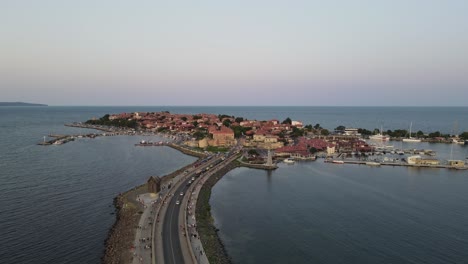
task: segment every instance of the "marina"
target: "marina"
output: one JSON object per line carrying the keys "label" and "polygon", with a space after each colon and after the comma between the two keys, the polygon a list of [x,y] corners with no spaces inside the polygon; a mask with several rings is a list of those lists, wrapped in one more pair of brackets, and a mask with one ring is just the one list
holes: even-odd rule
{"label": "marina", "polygon": [[419,164],[410,164],[403,162],[374,162],[355,160],[325,160],[326,163],[343,164],[355,164],[359,165],[376,166],[398,166],[402,167],[423,168],[441,168],[446,169],[467,170],[468,166],[463,165],[463,166],[445,165],[441,165]]}

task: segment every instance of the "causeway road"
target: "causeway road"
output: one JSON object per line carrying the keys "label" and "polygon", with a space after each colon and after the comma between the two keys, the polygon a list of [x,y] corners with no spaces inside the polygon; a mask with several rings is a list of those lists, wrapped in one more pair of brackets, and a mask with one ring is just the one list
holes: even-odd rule
{"label": "causeway road", "polygon": [[156,250],[155,263],[161,263],[175,264],[184,263],[193,263],[189,246],[185,240],[186,233],[184,229],[185,225],[183,217],[184,207],[183,209],[182,203],[190,184],[187,183],[200,172],[220,161],[222,155],[214,155],[198,163],[198,166],[188,170],[179,182],[174,183],[167,196],[164,200],[158,218],[162,223],[157,222],[157,232],[160,232],[160,235],[155,235],[153,245],[156,245]]}
{"label": "causeway road", "polygon": [[179,183],[174,186],[166,200],[167,204],[163,204],[163,207],[160,213],[162,224],[160,231],[161,232],[160,241],[155,237],[156,243],[162,243],[162,252],[163,258],[155,262],[160,263],[178,264],[183,263],[193,263],[197,261],[196,256],[194,256],[189,240],[186,236],[190,235],[185,228],[186,225],[184,213],[187,205],[183,201],[191,184],[193,184],[193,177],[198,177],[208,171],[215,171],[223,167],[237,158],[237,153],[231,152],[226,155],[219,154],[206,159],[196,168],[191,169]]}
{"label": "causeway road", "polygon": [[[181,238],[180,233],[184,233],[183,226],[181,222],[179,222],[179,216],[182,209],[182,200],[188,187],[183,181],[182,184],[178,187],[168,205],[164,219],[163,226],[162,235],[164,240],[163,242],[163,246],[164,262],[169,264],[182,263],[191,263],[184,260],[184,253],[181,246]],[[179,195],[182,191],[183,195]]]}

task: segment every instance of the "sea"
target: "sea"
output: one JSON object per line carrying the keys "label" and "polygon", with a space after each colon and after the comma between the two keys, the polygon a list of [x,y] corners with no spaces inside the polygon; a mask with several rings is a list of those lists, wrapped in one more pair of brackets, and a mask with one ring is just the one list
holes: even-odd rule
{"label": "sea", "polygon": [[[141,148],[133,145],[148,136],[116,136],[81,139],[60,146],[38,146],[45,136],[52,134],[85,134],[94,130],[65,127],[65,123],[78,122],[113,113],[166,111],[191,114],[204,113],[225,114],[257,120],[277,119],[281,121],[288,117],[312,125],[318,124],[331,130],[338,126],[361,128],[408,129],[411,122],[413,131],[452,133],[468,131],[468,107],[198,107],[86,106],[80,107],[51,106],[47,107],[0,107],[0,263],[99,263],[104,251],[104,241],[115,220],[115,210],[112,203],[115,196],[145,182],[151,176],[162,176],[193,162],[194,158],[167,147]],[[235,169],[226,175],[214,186],[210,202],[215,225],[233,263],[468,263],[468,172],[442,169],[422,169],[325,164],[321,159],[311,162],[300,162],[290,165],[280,163],[278,169],[272,172],[243,168]],[[399,142],[389,142],[399,148],[415,147],[436,150],[438,158],[466,159],[468,146],[423,143],[411,145]],[[157,136],[148,140],[160,140]]]}

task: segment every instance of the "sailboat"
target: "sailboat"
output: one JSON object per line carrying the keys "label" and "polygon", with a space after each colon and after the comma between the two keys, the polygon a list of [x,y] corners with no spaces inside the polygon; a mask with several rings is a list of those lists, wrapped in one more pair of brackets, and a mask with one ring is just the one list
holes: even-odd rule
{"label": "sailboat", "polygon": [[454,137],[452,139],[452,143],[464,145],[467,143],[465,141],[459,138],[458,133],[458,124],[457,120],[454,124]]}
{"label": "sailboat", "polygon": [[413,138],[411,137],[412,131],[411,133],[412,129],[412,122],[410,123],[409,138],[407,138],[403,139],[403,142],[421,142],[421,140],[419,139]]}
{"label": "sailboat", "polygon": [[381,128],[379,132],[379,134],[373,135],[369,137],[369,139],[374,140],[385,141],[389,140],[389,137],[382,134],[382,125]]}

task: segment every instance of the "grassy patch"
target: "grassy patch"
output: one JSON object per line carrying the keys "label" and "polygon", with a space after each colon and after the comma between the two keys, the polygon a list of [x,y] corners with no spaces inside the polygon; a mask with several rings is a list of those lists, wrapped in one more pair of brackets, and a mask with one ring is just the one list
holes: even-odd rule
{"label": "grassy patch", "polygon": [[229,148],[225,147],[218,147],[212,146],[208,146],[206,149],[206,151],[213,152],[228,152],[229,150]]}

